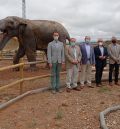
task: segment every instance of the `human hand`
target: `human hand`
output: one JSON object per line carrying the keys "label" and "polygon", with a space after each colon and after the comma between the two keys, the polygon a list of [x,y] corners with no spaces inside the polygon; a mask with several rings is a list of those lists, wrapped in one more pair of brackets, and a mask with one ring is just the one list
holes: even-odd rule
{"label": "human hand", "polygon": [[100,59],[103,59],[103,56],[99,56]]}
{"label": "human hand", "polygon": [[49,67],[52,68],[52,63],[49,63]]}
{"label": "human hand", "polygon": [[65,68],[65,64],[66,63],[62,62],[62,67]]}
{"label": "human hand", "polygon": [[73,60],[73,64],[78,64],[78,61],[77,60]]}
{"label": "human hand", "polygon": [[103,59],[106,59],[106,56],[103,56]]}
{"label": "human hand", "polygon": [[117,63],[119,63],[119,59],[117,59]]}

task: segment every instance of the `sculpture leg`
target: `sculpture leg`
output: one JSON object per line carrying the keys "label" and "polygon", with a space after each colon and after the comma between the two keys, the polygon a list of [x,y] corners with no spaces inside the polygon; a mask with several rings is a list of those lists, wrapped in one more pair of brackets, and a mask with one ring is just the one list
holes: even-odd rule
{"label": "sculpture leg", "polygon": [[[19,48],[18,51],[17,50],[13,58],[13,64],[18,64],[21,57],[22,58],[25,54],[25,50],[24,52],[23,48]],[[19,71],[19,67],[18,67],[12,70]]]}
{"label": "sculpture leg", "polygon": [[[47,56],[47,49],[44,50],[46,57],[46,58],[48,61]],[[49,68],[49,65],[47,61],[45,68]]]}
{"label": "sculpture leg", "polygon": [[[31,51],[27,52],[26,53],[26,57],[27,55],[28,62],[35,62],[36,60],[36,55],[34,51],[29,52]],[[30,66],[29,70],[32,71],[37,71],[38,69],[36,66],[36,64],[30,64]]]}

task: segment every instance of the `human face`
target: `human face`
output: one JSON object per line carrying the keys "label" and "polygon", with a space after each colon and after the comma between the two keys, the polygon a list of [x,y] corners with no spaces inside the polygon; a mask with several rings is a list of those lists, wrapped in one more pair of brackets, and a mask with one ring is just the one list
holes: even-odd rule
{"label": "human face", "polygon": [[59,37],[59,34],[58,33],[54,33],[53,36],[54,40],[56,40],[57,41]]}
{"label": "human face", "polygon": [[85,38],[85,42],[88,43],[90,43],[90,39],[91,40],[89,36],[86,36]]}
{"label": "human face", "polygon": [[72,38],[71,38],[70,42],[71,46],[75,46],[76,39]]}
{"label": "human face", "polygon": [[116,37],[112,37],[112,42],[114,45],[117,41]]}
{"label": "human face", "polygon": [[98,39],[98,44],[99,46],[103,46],[103,39]]}

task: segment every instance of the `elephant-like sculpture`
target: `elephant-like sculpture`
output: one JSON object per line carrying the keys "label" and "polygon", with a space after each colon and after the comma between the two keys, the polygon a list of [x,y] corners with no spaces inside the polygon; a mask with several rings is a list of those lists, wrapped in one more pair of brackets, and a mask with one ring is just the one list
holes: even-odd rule
{"label": "elephant-like sculpture", "polygon": [[[40,50],[45,51],[46,54],[47,52],[47,47],[48,43],[52,41],[53,39],[52,35],[55,31],[59,33],[60,37],[59,38],[60,41],[64,43],[66,42],[66,39],[70,39],[69,35],[66,29],[59,23],[54,21],[42,20],[32,20],[24,19],[19,17],[13,16],[9,16],[4,19],[0,20],[0,33],[2,34],[2,38],[0,42],[0,50],[2,50],[9,40],[13,37],[17,37],[19,42],[19,47],[14,59],[13,58],[13,63],[15,64],[19,63],[20,58],[21,58],[25,55],[26,55],[29,62],[37,61],[36,60],[36,53],[35,55],[36,50]],[[34,69],[37,66],[34,64],[32,64],[30,68]]]}

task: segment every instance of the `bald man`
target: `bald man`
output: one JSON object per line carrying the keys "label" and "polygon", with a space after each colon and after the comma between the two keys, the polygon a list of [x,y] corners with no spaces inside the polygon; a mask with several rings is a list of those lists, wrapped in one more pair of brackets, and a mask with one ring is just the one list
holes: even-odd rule
{"label": "bald man", "polygon": [[70,40],[70,44],[65,47],[66,64],[67,73],[66,80],[66,84],[67,86],[66,91],[69,92],[73,89],[74,90],[80,91],[80,87],[78,87],[77,83],[78,79],[79,67],[82,56],[79,46],[76,45],[75,42],[76,44],[76,40],[75,38],[71,38]]}
{"label": "bald man", "polygon": [[112,81],[112,77],[113,71],[115,68],[114,74],[115,78],[114,82],[115,80],[115,85],[118,85],[119,86],[118,80],[119,72],[120,58],[120,45],[118,44],[117,43],[117,38],[116,37],[112,37],[111,42],[112,43],[108,46],[109,60],[109,85],[112,86],[113,86]]}

